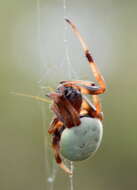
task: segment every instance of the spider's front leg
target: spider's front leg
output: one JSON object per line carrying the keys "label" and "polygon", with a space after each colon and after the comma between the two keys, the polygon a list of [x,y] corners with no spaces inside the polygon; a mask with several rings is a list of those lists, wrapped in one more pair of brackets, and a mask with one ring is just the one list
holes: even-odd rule
{"label": "spider's front leg", "polygon": [[89,64],[94,76],[98,82],[99,83],[99,87],[96,88],[94,94],[100,94],[104,93],[104,92],[106,89],[106,85],[104,79],[99,70],[92,56],[89,51],[89,49],[82,37],[77,28],[70,20],[66,19],[66,20],[71,26],[73,31],[79,40],[83,49],[85,55],[87,59]]}
{"label": "spider's front leg", "polygon": [[100,86],[96,86],[94,82],[86,81],[78,80],[80,81],[63,81],[59,82],[65,86],[66,87],[72,87],[78,90],[83,94],[96,95],[103,93],[102,88]]}
{"label": "spider's front leg", "polygon": [[62,122],[56,117],[54,118],[53,119],[50,124],[50,126],[48,130],[49,135],[50,134],[54,134],[54,132],[58,129],[59,129],[63,126],[63,122]]}

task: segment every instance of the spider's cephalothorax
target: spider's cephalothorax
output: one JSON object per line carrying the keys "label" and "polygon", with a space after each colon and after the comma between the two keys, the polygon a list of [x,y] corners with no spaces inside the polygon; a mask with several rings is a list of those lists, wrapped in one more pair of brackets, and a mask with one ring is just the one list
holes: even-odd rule
{"label": "spider's cephalothorax", "polygon": [[[71,26],[73,31],[78,38],[81,44],[84,51],[85,56],[87,59],[91,70],[99,85],[97,86],[94,82],[78,80],[76,81],[62,81],[59,85],[55,92],[51,92],[48,96],[53,102],[51,109],[54,112],[55,116],[52,121],[48,130],[49,134],[52,134],[52,146],[55,156],[56,161],[62,169],[64,169],[67,173],[71,174],[71,171],[66,167],[62,161],[61,154],[66,158],[73,161],[83,160],[87,158],[94,153],[98,148],[100,144],[102,136],[102,123],[103,115],[100,101],[98,95],[104,93],[106,86],[103,77],[99,71],[95,62],[89,51],[87,46],[84,41],[76,27],[70,20],[66,19],[66,20]],[[92,103],[84,96],[86,95],[92,95]]]}
{"label": "spider's cephalothorax", "polygon": [[69,86],[64,86],[62,85],[58,87],[56,91],[58,93],[59,93],[66,98],[77,111],[80,112],[82,101],[82,96],[80,91],[73,87]]}
{"label": "spider's cephalothorax", "polygon": [[[53,103],[51,107],[52,111],[54,112],[56,116],[59,120],[59,121],[63,123],[63,125],[67,126],[69,128],[79,125],[81,123],[80,120],[80,113],[82,101],[82,96],[79,90],[74,87],[72,87],[66,86],[62,84],[57,88],[56,92],[53,92],[48,95],[53,101]],[[52,133],[52,130],[50,130],[50,133]],[[54,128],[53,129],[54,131]]]}

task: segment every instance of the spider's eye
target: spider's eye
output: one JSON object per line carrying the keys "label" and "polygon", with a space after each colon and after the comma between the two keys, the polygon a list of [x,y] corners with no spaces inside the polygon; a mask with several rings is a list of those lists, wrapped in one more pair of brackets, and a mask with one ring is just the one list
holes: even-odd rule
{"label": "spider's eye", "polygon": [[65,97],[67,97],[69,99],[77,98],[82,95],[81,94],[78,90],[77,90],[72,87],[65,87],[64,93]]}
{"label": "spider's eye", "polygon": [[92,86],[95,86],[95,83],[92,83]]}

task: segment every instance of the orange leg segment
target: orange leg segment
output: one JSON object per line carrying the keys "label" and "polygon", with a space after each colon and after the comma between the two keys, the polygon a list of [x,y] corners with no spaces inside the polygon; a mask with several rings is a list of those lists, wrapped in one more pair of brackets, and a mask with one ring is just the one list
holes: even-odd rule
{"label": "orange leg segment", "polygon": [[52,121],[48,130],[49,135],[50,134],[54,134],[54,132],[58,129],[59,129],[64,125],[63,122],[61,122],[56,116]]}
{"label": "orange leg segment", "polygon": [[69,168],[66,167],[62,160],[60,153],[60,145],[59,147],[60,137],[61,135],[58,129],[58,121],[53,127],[54,132],[53,137],[52,143],[52,147],[55,157],[55,159],[57,163],[60,167],[61,168],[67,173],[71,175],[72,175],[72,173]]}
{"label": "orange leg segment", "polygon": [[89,51],[89,49],[82,37],[77,28],[76,25],[73,24],[70,20],[66,19],[65,19],[71,26],[73,31],[79,40],[82,47],[85,55],[87,59],[89,64],[94,76],[98,82],[100,86],[100,88],[98,90],[98,94],[104,93],[105,89],[106,89],[106,85],[104,79],[99,70],[94,60]]}
{"label": "orange leg segment", "polygon": [[99,118],[97,119],[103,120],[103,113],[101,111],[101,104],[99,100],[98,96],[94,95],[93,98],[93,105],[84,95],[82,104],[81,109],[80,115],[82,116],[87,115],[88,115],[94,118]]}
{"label": "orange leg segment", "polygon": [[55,159],[57,163],[60,167],[62,169],[67,173],[71,175],[72,175],[72,173],[69,168],[68,169],[62,161],[59,150],[59,142],[54,143],[56,137],[53,137],[53,142],[52,147],[54,152],[55,158]]}

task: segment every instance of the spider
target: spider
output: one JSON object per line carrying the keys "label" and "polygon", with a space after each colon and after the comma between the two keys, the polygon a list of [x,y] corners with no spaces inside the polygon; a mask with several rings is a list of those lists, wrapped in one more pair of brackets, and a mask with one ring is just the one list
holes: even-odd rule
{"label": "spider", "polygon": [[[78,39],[79,40],[91,70],[93,74],[99,85],[97,86],[94,82],[78,80],[76,81],[61,81],[55,91],[51,92],[47,95],[52,101],[51,109],[55,115],[50,124],[48,131],[49,134],[52,135],[52,147],[55,157],[57,163],[66,173],[72,174],[69,168],[63,163],[61,155],[72,161],[83,160],[87,158],[96,151],[99,146],[102,136],[102,128],[103,113],[101,107],[101,103],[98,95],[104,93],[106,89],[106,85],[104,79],[99,70],[86,44],[74,23],[68,19],[65,19],[67,23],[71,26],[72,30],[75,34]],[[17,93],[15,95],[27,96],[43,102],[47,102],[49,101],[45,98]],[[87,99],[86,95],[92,95],[92,102]]]}
{"label": "spider", "polygon": [[[99,84],[97,87],[94,82],[84,81],[80,80],[76,81],[61,81],[55,92],[48,94],[48,97],[53,100],[53,105],[52,103],[51,110],[56,114],[52,121],[48,130],[49,134],[52,134],[52,146],[55,156],[56,161],[62,169],[64,169],[67,173],[71,174],[71,171],[63,164],[60,152],[60,148],[62,147],[62,154],[70,160],[82,160],[86,158],[90,155],[93,150],[93,146],[92,148],[87,147],[91,150],[87,150],[86,156],[82,155],[86,152],[83,151],[81,156],[79,151],[76,159],[73,155],[77,154],[77,146],[75,150],[76,143],[80,146],[80,142],[79,136],[75,136],[75,132],[79,133],[79,131],[91,133],[87,130],[83,131],[85,125],[92,125],[96,126],[98,125],[102,128],[100,123],[103,119],[103,114],[101,110],[101,104],[98,95],[104,93],[106,89],[106,86],[103,77],[99,71],[96,64],[91,55],[87,46],[77,28],[75,24],[73,24],[69,19],[65,19],[67,23],[71,26],[73,31],[79,40],[81,44],[90,67],[92,71],[94,76]],[[93,103],[90,102],[84,95],[92,95],[93,99]],[[95,134],[97,142],[99,141],[99,136],[98,138]],[[84,137],[82,132],[80,138]],[[71,131],[76,129],[77,127],[77,131]],[[90,141],[92,139],[89,139],[89,143]],[[65,133],[64,135],[64,131],[66,131]],[[71,154],[71,156],[68,155]],[[77,137],[77,142],[76,140]],[[72,139],[72,144],[71,142]],[[98,147],[98,142],[97,145]]]}

